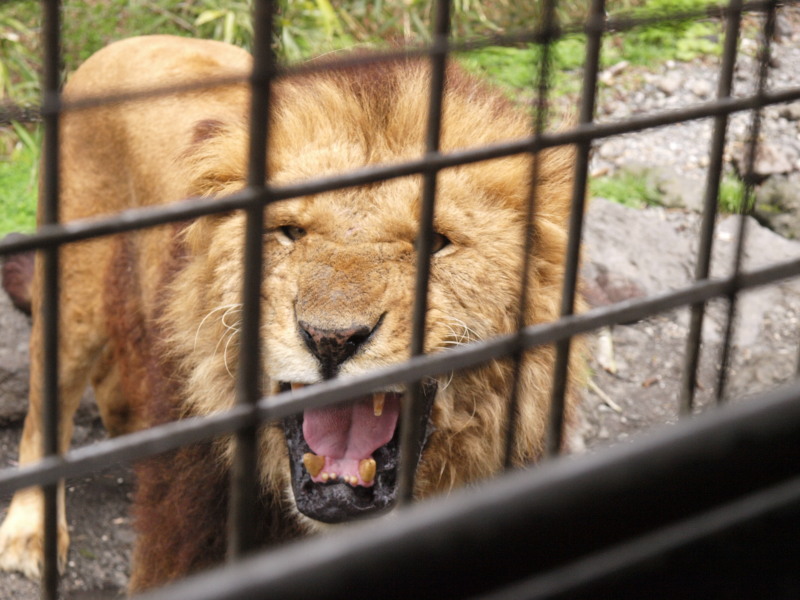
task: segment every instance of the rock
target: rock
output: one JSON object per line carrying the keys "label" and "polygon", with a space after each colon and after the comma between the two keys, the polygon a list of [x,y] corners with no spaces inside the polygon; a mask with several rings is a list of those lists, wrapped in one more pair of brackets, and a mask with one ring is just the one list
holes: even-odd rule
{"label": "rock", "polygon": [[607,85],[612,85],[616,77],[622,73],[629,65],[628,61],[623,60],[603,70],[599,75],[599,81]]}
{"label": "rock", "polygon": [[697,170],[690,173],[681,173],[675,167],[667,165],[661,166],[647,166],[633,163],[624,167],[622,171],[644,179],[646,188],[655,191],[655,195],[659,196],[659,204],[668,208],[683,208],[698,212],[702,211],[704,197],[705,181]]}
{"label": "rock", "polygon": [[0,423],[5,424],[21,420],[27,411],[29,361],[28,354],[28,346],[30,334],[30,324],[29,319],[12,306],[10,298],[0,289],[0,330],[2,334],[0,338]]}
{"label": "rock", "polygon": [[[2,258],[2,287],[10,298],[14,306],[29,316],[31,312],[31,292],[34,270],[34,251],[29,251],[23,253],[8,255]],[[2,241],[12,241],[24,237],[21,233],[11,233],[4,237]]]}
{"label": "rock", "polygon": [[784,118],[790,121],[800,121],[800,102],[794,102],[780,107],[779,115]]}
{"label": "rock", "polygon": [[[794,163],[797,159],[797,153],[795,149],[787,144],[780,144],[769,140],[765,140],[758,143],[756,158],[753,168],[753,175],[756,181],[761,181],[773,175],[779,175],[788,173],[794,170]],[[742,143],[733,158],[734,167],[743,179],[747,176],[747,155],[749,151],[749,143]]]}
{"label": "rock", "polygon": [[[6,293],[0,289],[0,363],[0,426],[6,426],[22,421],[27,413],[29,386],[29,344],[31,328],[30,318],[14,307]],[[82,398],[77,418],[86,419],[94,419],[98,414],[92,391],[88,388]]]}
{"label": "rock", "polygon": [[793,239],[800,239],[800,173],[795,172],[790,175],[769,177],[756,191],[755,217],[768,228],[785,237]]}
{"label": "rock", "polygon": [[776,13],[774,32],[775,39],[780,41],[785,40],[791,40],[793,33],[792,23],[785,11],[779,10]]}
{"label": "rock", "polygon": [[691,270],[687,261],[687,244],[699,222],[698,216],[670,212],[660,208],[642,210],[629,208],[600,198],[596,198],[591,201],[585,222],[584,244],[586,249],[583,277],[588,281],[596,281],[603,277],[612,278],[648,295],[669,290],[691,282]]}
{"label": "rock", "polygon": [[644,297],[646,295],[644,291],[636,282],[610,270],[606,265],[596,264],[584,274],[584,287],[583,294],[590,306],[594,308],[632,299]]}
{"label": "rock", "polygon": [[683,84],[683,79],[680,74],[674,71],[670,71],[661,79],[657,83],[657,88],[667,96],[672,96],[678,91]]}
{"label": "rock", "polygon": [[701,212],[704,204],[705,182],[701,177],[681,174],[668,167],[659,168],[660,178],[656,186],[662,194],[662,202],[664,206],[672,208],[685,208],[697,212]]}
{"label": "rock", "polygon": [[687,87],[694,95],[701,99],[705,99],[710,98],[714,90],[711,82],[705,79],[693,79],[688,82]]}

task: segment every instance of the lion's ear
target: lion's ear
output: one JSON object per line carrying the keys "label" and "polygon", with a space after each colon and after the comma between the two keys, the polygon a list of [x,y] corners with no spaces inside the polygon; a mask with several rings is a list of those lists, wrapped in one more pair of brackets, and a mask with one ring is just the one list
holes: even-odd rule
{"label": "lion's ear", "polygon": [[226,125],[221,120],[215,119],[204,119],[195,123],[192,130],[192,145],[197,145],[207,141],[215,137],[226,130]]}
{"label": "lion's ear", "polygon": [[178,166],[185,170],[185,180],[187,185],[186,196],[200,196],[223,195],[237,191],[245,186],[247,163],[247,130],[243,123],[236,121],[225,121],[217,119],[203,119],[194,123],[188,134],[188,142],[178,161]]}

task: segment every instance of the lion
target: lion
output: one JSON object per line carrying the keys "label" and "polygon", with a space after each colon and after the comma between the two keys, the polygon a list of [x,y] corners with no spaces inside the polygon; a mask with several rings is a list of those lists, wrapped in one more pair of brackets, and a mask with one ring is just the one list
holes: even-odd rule
{"label": "lion", "polygon": [[[61,249],[60,348],[61,451],[67,451],[76,407],[87,382],[92,384],[105,426],[114,435],[183,418],[216,414],[234,406],[242,301],[244,213],[234,211],[69,245]],[[117,42],[93,55],[71,77],[63,92],[67,101],[180,86],[177,91],[74,109],[63,115],[61,127],[61,219],[65,222],[198,197],[221,197],[246,187],[251,56],[243,50],[219,42],[163,36],[144,36]],[[264,207],[262,300],[263,388],[269,395],[337,377],[351,377],[408,360],[422,176],[415,175],[282,201]],[[255,537],[265,546],[319,531],[333,524],[390,510],[397,496],[398,427],[406,387],[397,385],[343,405],[314,409],[262,428],[259,439],[260,520],[253,524]],[[522,154],[442,170],[438,176],[424,351],[431,353],[516,331],[533,158]],[[394,163],[424,155],[430,67],[427,59],[401,58],[368,66],[319,69],[273,82],[267,166],[270,182],[282,185],[371,165]],[[129,591],[140,592],[213,565],[224,559],[232,440],[227,437],[152,457],[138,465],[134,509],[137,534]],[[423,499],[501,472],[514,369],[510,357],[425,382],[428,422],[416,472],[414,496]],[[574,157],[570,148],[540,152],[524,323],[544,323],[558,318]],[[441,135],[443,153],[530,136],[530,117],[495,90],[450,63],[446,72]],[[514,465],[534,464],[543,454],[555,351],[548,346],[527,350],[520,366],[517,429],[511,458]],[[36,577],[42,560],[42,502],[38,489],[17,492],[0,531],[0,566]],[[42,326],[33,318],[30,408],[21,438],[20,463],[40,459]],[[570,366],[566,424],[574,423],[579,357]],[[61,489],[58,558],[66,561],[68,537]],[[37,263],[33,293],[33,315],[39,310],[42,273]],[[207,88],[192,84],[225,79]]]}

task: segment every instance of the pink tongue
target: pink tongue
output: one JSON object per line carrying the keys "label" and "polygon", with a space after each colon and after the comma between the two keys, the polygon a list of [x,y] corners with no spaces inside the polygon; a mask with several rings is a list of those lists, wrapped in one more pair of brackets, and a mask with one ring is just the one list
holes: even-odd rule
{"label": "pink tongue", "polygon": [[390,441],[394,434],[399,414],[399,394],[386,394],[382,415],[376,417],[374,413],[372,397],[349,404],[308,410],[304,411],[303,436],[314,454],[333,458],[346,458],[359,460],[371,457],[374,451]]}

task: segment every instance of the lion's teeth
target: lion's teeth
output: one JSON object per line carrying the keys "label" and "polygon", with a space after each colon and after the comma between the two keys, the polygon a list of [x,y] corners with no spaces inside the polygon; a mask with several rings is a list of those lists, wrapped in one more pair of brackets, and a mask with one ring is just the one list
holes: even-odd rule
{"label": "lion's teeth", "polygon": [[327,482],[330,476],[329,473],[325,472],[322,472],[320,476],[320,478],[323,482]]}
{"label": "lion's teeth", "polygon": [[312,453],[305,453],[303,456],[303,462],[307,470],[312,477],[316,477],[323,468],[325,461],[324,457],[316,455]]}
{"label": "lion's teeth", "polygon": [[378,392],[373,395],[373,406],[374,416],[378,417],[382,415],[385,399],[385,392]]}
{"label": "lion's teeth", "polygon": [[376,472],[376,464],[375,459],[369,458],[367,459],[362,459],[359,463],[358,471],[361,478],[365,484],[370,484],[374,479]]}

